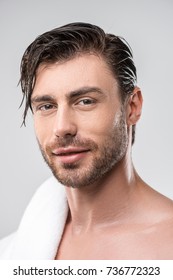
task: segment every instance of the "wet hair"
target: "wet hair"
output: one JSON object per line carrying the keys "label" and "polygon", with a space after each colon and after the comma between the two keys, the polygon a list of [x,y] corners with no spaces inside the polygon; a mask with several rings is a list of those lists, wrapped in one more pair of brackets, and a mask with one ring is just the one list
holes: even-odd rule
{"label": "wet hair", "polygon": [[[73,58],[79,54],[86,53],[90,53],[100,55],[105,61],[109,67],[118,83],[120,91],[120,96],[123,104],[132,92],[136,84],[137,79],[136,68],[134,64],[132,50],[126,41],[121,37],[106,33],[98,26],[86,23],[78,23],[72,23],[56,28],[37,37],[28,47],[24,53],[21,63],[21,76],[20,80],[23,96],[22,104],[25,103],[23,118],[23,124],[25,124],[26,117],[29,107],[32,111],[31,100],[31,96],[34,88],[36,77],[37,68],[43,63],[50,64],[60,61],[65,61]],[[132,144],[134,143],[135,135],[135,125],[132,126]]]}

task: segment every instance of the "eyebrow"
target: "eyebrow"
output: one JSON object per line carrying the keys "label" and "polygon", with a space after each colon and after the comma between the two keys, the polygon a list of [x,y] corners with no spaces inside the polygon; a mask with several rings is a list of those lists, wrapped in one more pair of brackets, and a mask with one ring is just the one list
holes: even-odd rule
{"label": "eyebrow", "polygon": [[84,87],[79,89],[78,89],[71,92],[67,94],[67,97],[70,98],[78,97],[78,96],[93,92],[100,93],[98,94],[103,94],[103,92],[100,88],[96,87]]}
{"label": "eyebrow", "polygon": [[[100,88],[96,87],[83,87],[81,88],[70,92],[65,95],[68,99],[70,99],[84,95],[88,93],[95,92],[100,94],[104,94],[104,93]],[[53,95],[49,95],[45,94],[47,95],[40,95],[39,97],[39,95],[32,98],[31,99],[31,103],[48,102],[55,101],[55,97]]]}
{"label": "eyebrow", "polygon": [[45,102],[49,102],[54,100],[55,98],[53,96],[49,95],[43,95],[39,96],[36,96],[32,98],[31,99],[31,104],[34,103]]}

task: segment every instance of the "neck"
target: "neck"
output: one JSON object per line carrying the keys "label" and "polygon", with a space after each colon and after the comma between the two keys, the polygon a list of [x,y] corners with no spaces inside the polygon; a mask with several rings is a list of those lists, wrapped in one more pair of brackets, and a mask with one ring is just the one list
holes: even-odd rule
{"label": "neck", "polygon": [[134,199],[134,191],[137,185],[138,177],[133,167],[131,160],[127,160],[127,155],[114,168],[101,179],[93,184],[79,189],[77,188],[66,187],[67,197],[69,205],[70,211],[69,219],[71,224],[74,231],[79,232],[86,232],[96,227],[102,227],[113,224],[117,223],[129,217],[130,210],[133,206]]}

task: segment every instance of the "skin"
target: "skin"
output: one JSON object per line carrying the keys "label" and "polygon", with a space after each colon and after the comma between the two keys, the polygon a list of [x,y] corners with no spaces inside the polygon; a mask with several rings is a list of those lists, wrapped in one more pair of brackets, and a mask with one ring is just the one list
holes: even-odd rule
{"label": "skin", "polygon": [[[59,248],[54,259],[173,259],[173,202],[148,186],[139,176],[134,168],[131,157],[131,135],[132,125],[136,124],[140,117],[142,108],[142,97],[140,89],[136,87],[124,106],[123,115],[118,85],[103,58],[92,54],[84,54],[64,62],[38,66],[36,82],[32,96],[32,105],[36,135],[41,149],[47,161],[51,163],[63,180],[68,177],[78,180],[78,184],[84,181],[84,174],[93,167],[94,158],[101,156],[101,148],[114,132],[121,136],[126,144],[123,148],[117,140],[116,149],[122,151],[121,157],[117,161],[109,170],[88,184],[79,186],[74,183],[72,188],[69,184],[65,185],[69,207],[69,214]],[[82,157],[75,160],[67,157],[67,161],[71,160],[69,167],[61,156],[52,156],[52,152],[55,148],[55,143],[61,139],[61,143],[68,138],[73,139],[88,139],[97,145],[97,149],[92,149],[88,152],[84,152]],[[90,90],[86,93],[81,93],[77,96],[72,96],[72,92],[86,88],[98,88],[102,93]],[[118,128],[123,118],[124,124],[124,136],[119,132]],[[109,146],[113,145],[110,139]]]}

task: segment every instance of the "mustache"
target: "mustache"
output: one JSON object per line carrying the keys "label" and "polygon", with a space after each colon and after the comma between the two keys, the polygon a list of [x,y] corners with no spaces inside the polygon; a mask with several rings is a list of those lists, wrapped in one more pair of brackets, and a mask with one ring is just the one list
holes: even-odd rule
{"label": "mustache", "polygon": [[[87,139],[82,139],[82,138],[78,136],[74,137],[68,136],[70,137],[65,136],[67,137],[60,137],[58,138],[54,141],[48,145],[46,145],[46,150],[48,153],[55,149],[60,148],[66,148],[70,146],[71,147],[83,147],[89,149],[95,150],[99,147],[98,146],[93,140],[86,138]],[[41,143],[40,145],[38,138],[37,140],[39,145],[42,150]]]}

